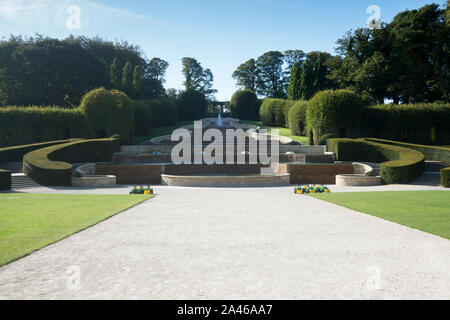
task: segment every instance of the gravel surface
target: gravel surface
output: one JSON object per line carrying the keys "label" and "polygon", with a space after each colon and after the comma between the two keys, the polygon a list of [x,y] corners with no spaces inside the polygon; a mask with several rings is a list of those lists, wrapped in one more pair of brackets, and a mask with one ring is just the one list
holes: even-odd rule
{"label": "gravel surface", "polygon": [[0,299],[450,299],[450,241],[419,231],[305,196],[294,195],[290,188],[236,189],[200,189],[156,187],[157,197],[86,230],[10,264],[0,268]]}

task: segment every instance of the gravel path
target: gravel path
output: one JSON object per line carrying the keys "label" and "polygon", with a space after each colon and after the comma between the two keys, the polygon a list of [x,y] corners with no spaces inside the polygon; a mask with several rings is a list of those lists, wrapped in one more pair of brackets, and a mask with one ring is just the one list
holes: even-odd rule
{"label": "gravel path", "polygon": [[0,269],[0,299],[227,299],[450,299],[450,241],[393,223],[359,213],[308,197],[294,195],[289,188],[259,189],[193,189],[156,187],[157,197],[91,228],[32,254]]}

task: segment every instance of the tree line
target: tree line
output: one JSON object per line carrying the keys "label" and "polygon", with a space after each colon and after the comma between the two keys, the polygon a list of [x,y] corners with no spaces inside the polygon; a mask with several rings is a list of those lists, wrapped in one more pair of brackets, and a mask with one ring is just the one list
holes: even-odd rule
{"label": "tree line", "polygon": [[336,50],[338,54],[334,56],[325,52],[311,52],[306,54],[300,50],[290,50],[283,53],[276,51],[267,52],[257,59],[252,59],[240,65],[233,74],[238,86],[253,91],[261,96],[276,98],[288,98],[293,100],[310,99],[316,92],[326,89],[350,89],[359,94],[369,103],[383,103],[387,99],[399,103],[413,103],[443,101],[450,102],[450,17],[448,0],[446,10],[435,4],[426,5],[417,10],[406,10],[396,15],[392,22],[382,25],[380,29],[360,28],[354,31],[350,31],[342,38],[338,40]]}
{"label": "tree line", "polygon": [[[179,94],[175,89],[164,90],[165,76],[169,63],[159,58],[147,59],[139,47],[132,45],[125,41],[118,42],[106,41],[98,37],[92,38],[72,36],[62,40],[37,35],[36,37],[11,36],[8,40],[0,41],[0,106],[17,105],[23,106],[32,105],[50,105],[68,107],[74,107],[78,106],[83,95],[93,89],[101,87],[123,91],[132,99],[152,99],[167,96],[175,96]],[[186,90],[191,89],[201,92],[207,97],[214,100],[214,93],[218,91],[212,88],[214,78],[210,69],[204,69],[196,59],[187,57],[182,59]]]}

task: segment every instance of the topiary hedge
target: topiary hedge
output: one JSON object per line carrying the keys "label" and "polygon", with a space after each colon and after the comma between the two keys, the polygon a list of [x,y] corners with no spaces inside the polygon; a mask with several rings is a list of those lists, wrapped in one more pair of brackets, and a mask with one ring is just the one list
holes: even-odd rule
{"label": "topiary hedge", "polygon": [[450,167],[441,170],[441,182],[442,186],[447,187],[445,188],[450,188]]}
{"label": "topiary hedge", "polygon": [[93,138],[105,138],[114,134],[121,134],[124,143],[131,143],[134,135],[134,114],[132,102],[124,93],[116,90],[109,91],[104,88],[98,88],[87,93],[82,99],[80,107],[85,116],[86,124],[87,136]]}
{"label": "topiary hedge", "polygon": [[72,169],[71,163],[94,162],[108,162],[112,160],[112,154],[120,149],[120,140],[113,138],[107,139],[102,139],[79,141],[49,147],[33,151],[25,155],[23,161],[23,172],[42,185],[59,186],[71,185]]}
{"label": "topiary hedge", "polygon": [[362,135],[372,137],[405,142],[421,144],[427,144],[446,145],[450,144],[450,104],[428,103],[421,104],[399,105],[390,104],[386,105],[372,106],[365,109],[362,114],[361,123],[361,127]]}
{"label": "topiary hedge", "polygon": [[41,107],[34,106],[30,107],[10,107],[0,108],[0,146],[7,147],[12,146],[29,144],[46,141],[64,140],[74,137],[81,138],[86,136],[85,123],[84,115],[81,109],[67,109],[52,107]]}
{"label": "topiary hedge", "polygon": [[298,136],[302,136],[306,135],[306,116],[308,104],[306,101],[296,101],[290,109],[288,115],[289,128],[290,128],[292,135]]}
{"label": "topiary hedge", "polygon": [[259,106],[258,99],[256,95],[253,91],[247,89],[245,90],[241,90],[234,93],[232,97],[230,102],[229,107],[231,111],[231,116],[238,119],[245,120],[257,120],[259,111],[258,106]]}
{"label": "topiary hedge", "polygon": [[318,92],[310,101],[309,100],[307,114],[308,134],[316,145],[320,137],[325,134],[334,134],[338,137],[345,138],[359,137],[360,133],[360,127],[361,113],[364,107],[364,101],[356,94],[349,90],[326,90]]}
{"label": "topiary hedge", "polygon": [[[429,146],[413,144],[399,142],[379,139],[367,138],[366,141],[398,146],[407,148],[415,150],[420,152],[424,155],[426,160],[435,161],[441,161],[446,162],[450,164],[450,148],[442,147]],[[447,171],[441,171],[441,179],[444,183],[442,183],[445,187],[444,182],[446,179],[444,175]]]}
{"label": "topiary hedge", "polygon": [[342,161],[359,161],[381,163],[380,168],[381,176],[385,182],[389,184],[402,183],[408,183],[422,175],[425,169],[424,163],[425,159],[424,155],[418,151],[401,147],[370,142],[360,139],[356,140],[346,139],[328,139],[328,150],[336,153],[337,160]]}
{"label": "topiary hedge", "polygon": [[0,169],[0,191],[6,191],[11,190],[11,172],[9,171]]}
{"label": "topiary hedge", "polygon": [[260,110],[260,118],[262,122],[266,125],[282,127],[289,127],[288,117],[289,111],[295,103],[295,101],[289,100],[278,99],[268,98],[263,101]]}
{"label": "topiary hedge", "polygon": [[72,139],[70,140],[51,141],[47,142],[34,144],[17,146],[4,148],[0,148],[0,163],[15,162],[23,162],[23,156],[28,153],[35,150],[55,145],[72,142],[82,140],[80,139]]}
{"label": "topiary hedge", "polygon": [[152,111],[153,119],[153,127],[157,128],[175,125],[179,117],[179,113],[176,99],[168,98],[156,98],[158,99],[146,100],[146,102]]}
{"label": "topiary hedge", "polygon": [[197,120],[203,118],[206,114],[208,110],[208,102],[205,97],[203,93],[193,89],[189,89],[179,94],[178,100],[179,120]]}
{"label": "topiary hedge", "polygon": [[318,139],[317,145],[327,145],[327,142],[329,139],[338,138],[334,135],[336,134],[326,134],[322,136]]}

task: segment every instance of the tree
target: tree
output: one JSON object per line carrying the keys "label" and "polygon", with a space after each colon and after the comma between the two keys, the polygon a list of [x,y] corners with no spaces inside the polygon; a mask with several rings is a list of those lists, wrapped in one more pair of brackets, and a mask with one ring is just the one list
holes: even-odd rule
{"label": "tree", "polygon": [[299,100],[302,98],[301,87],[301,81],[302,63],[300,62],[296,62],[298,63],[295,63],[291,70],[290,81],[288,88],[288,99],[291,100]]}
{"label": "tree", "polygon": [[289,75],[290,73],[292,68],[296,63],[300,63],[300,68],[305,58],[305,53],[301,50],[288,50],[284,52],[284,60],[287,66],[286,70]]}
{"label": "tree", "polygon": [[281,52],[277,51],[271,51],[264,54],[257,59],[256,64],[258,71],[259,76],[257,82],[257,92],[262,95],[269,97],[276,98],[282,98],[286,97],[286,79],[283,70],[284,56]]}
{"label": "tree", "polygon": [[234,72],[232,76],[237,82],[237,85],[242,88],[250,90],[256,92],[257,81],[258,77],[258,70],[256,66],[256,63],[254,59],[251,59],[246,62],[240,65]]}
{"label": "tree", "polygon": [[315,86],[315,82],[314,67],[313,62],[309,59],[307,60],[306,60],[301,69],[300,81],[300,85],[301,99],[304,100],[308,100],[312,98],[316,92]]}
{"label": "tree", "polygon": [[213,84],[213,75],[210,69],[203,69],[203,68],[200,62],[193,58],[186,57],[182,59],[182,63],[183,67],[182,72],[185,78],[184,85],[187,90],[193,89],[201,93],[209,99],[214,99],[214,94],[218,91],[212,88]]}
{"label": "tree", "polygon": [[131,95],[133,88],[133,68],[131,64],[132,63],[128,61],[123,68],[122,79],[122,90],[126,93]]}
{"label": "tree", "polygon": [[133,97],[137,99],[143,98],[144,81],[143,74],[140,67],[136,66],[133,73],[132,88],[133,86]]}
{"label": "tree", "polygon": [[170,98],[176,99],[178,95],[178,93],[176,89],[174,88],[170,88],[166,90],[166,95],[169,99]]}
{"label": "tree", "polygon": [[121,89],[122,85],[122,69],[117,58],[114,58],[113,64],[110,67],[110,74],[112,87],[116,89]]}
{"label": "tree", "polygon": [[169,65],[169,63],[159,58],[153,58],[148,64],[147,68],[147,72],[150,78],[156,80],[160,81],[161,83],[165,83],[165,74],[167,69]]}

